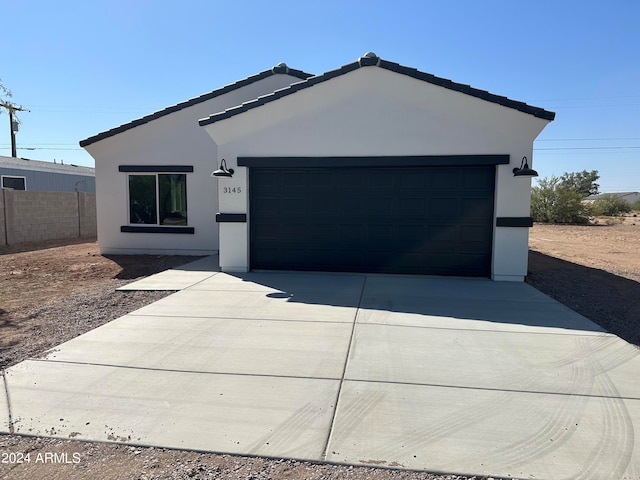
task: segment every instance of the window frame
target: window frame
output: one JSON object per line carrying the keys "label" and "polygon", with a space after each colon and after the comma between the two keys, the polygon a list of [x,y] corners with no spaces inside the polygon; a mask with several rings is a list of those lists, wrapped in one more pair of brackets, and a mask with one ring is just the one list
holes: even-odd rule
{"label": "window frame", "polygon": [[[26,176],[12,175],[1,175],[0,182],[0,184],[1,188],[6,189],[11,189],[21,191],[26,191],[27,187]],[[4,182],[5,178],[16,179],[23,179],[24,189],[15,189],[11,187],[6,187],[4,186]]]}
{"label": "window frame", "polygon": [[[125,176],[127,196],[126,197],[126,216],[127,220],[126,225],[129,227],[134,227],[134,229],[129,228],[127,231],[137,231],[137,229],[148,229],[155,231],[159,229],[170,229],[183,230],[189,227],[188,203],[187,182],[188,177],[187,172],[163,171],[137,171],[127,171]],[[180,225],[160,224],[160,192],[159,175],[175,175],[182,174],[185,176],[185,194],[184,198],[186,205],[186,225]],[[139,176],[153,176],[155,181],[155,207],[156,223],[131,223],[131,201],[130,178],[132,175]]]}

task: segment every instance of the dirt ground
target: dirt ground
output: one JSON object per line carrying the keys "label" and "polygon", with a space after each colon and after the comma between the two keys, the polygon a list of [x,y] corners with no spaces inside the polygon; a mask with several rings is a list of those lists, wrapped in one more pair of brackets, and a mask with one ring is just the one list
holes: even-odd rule
{"label": "dirt ground", "polygon": [[529,272],[526,279],[528,283],[636,346],[640,346],[640,221],[635,217],[627,217],[627,221],[607,226],[583,226],[535,225],[530,232]]}
{"label": "dirt ground", "polygon": [[0,284],[2,288],[0,299],[0,314],[17,311],[22,308],[59,299],[82,290],[89,286],[100,284],[109,279],[132,279],[148,275],[189,261],[194,257],[143,255],[121,255],[104,257],[100,255],[95,238],[91,239],[63,240],[0,247]]}
{"label": "dirt ground", "polygon": [[[1,366],[5,368],[163,296],[166,292],[114,292],[115,287],[134,279],[185,263],[194,257],[138,256],[101,257],[95,241],[78,241],[68,245],[58,242],[0,248],[0,336]],[[318,464],[289,460],[265,459],[106,444],[0,435],[0,478],[7,479],[185,479],[267,479],[312,480],[345,479],[462,480],[476,477]],[[634,216],[607,226],[571,226],[535,225],[530,232],[530,256],[527,282],[632,343],[640,345],[640,223]],[[31,462],[20,464],[9,460],[30,453]],[[67,323],[53,331],[50,318],[63,319]],[[37,462],[38,458],[45,459],[47,454],[52,461]]]}
{"label": "dirt ground", "polygon": [[530,231],[530,250],[588,267],[603,270],[633,280],[640,281],[640,218],[628,217],[625,223],[610,225],[573,226],[536,224]]}

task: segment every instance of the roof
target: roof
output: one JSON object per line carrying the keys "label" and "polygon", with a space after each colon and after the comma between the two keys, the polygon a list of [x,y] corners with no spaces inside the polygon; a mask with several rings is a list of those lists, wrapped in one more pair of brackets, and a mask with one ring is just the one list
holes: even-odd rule
{"label": "roof", "polygon": [[95,176],[95,169],[91,167],[79,166],[72,164],[53,163],[51,162],[21,158],[0,156],[0,168],[7,168],[49,172],[53,173],[72,174],[91,176]]}
{"label": "roof", "polygon": [[303,80],[314,75],[302,71],[290,68],[285,63],[280,63],[271,69],[267,70],[212,91],[180,103],[170,106],[158,111],[114,128],[90,137],[79,142],[81,147],[85,147],[104,139],[113,136],[172,113],[206,101],[225,94],[276,74],[287,74]]}
{"label": "roof", "polygon": [[469,85],[462,84],[408,67],[382,59],[370,51],[355,62],[347,64],[339,68],[320,75],[311,77],[269,94],[235,107],[211,115],[200,120],[199,125],[204,126],[231,117],[279,99],[283,97],[361,68],[374,66],[404,75],[455,91],[510,108],[550,121],[555,118],[555,113],[518,101],[513,100],[506,97],[493,94],[487,91],[474,88]]}

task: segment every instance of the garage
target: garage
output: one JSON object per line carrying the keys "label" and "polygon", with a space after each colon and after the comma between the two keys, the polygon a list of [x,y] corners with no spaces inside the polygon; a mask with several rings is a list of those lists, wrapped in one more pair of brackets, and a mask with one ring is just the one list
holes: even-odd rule
{"label": "garage", "polygon": [[[500,157],[470,157],[438,159],[431,158],[309,159],[239,159],[239,164],[250,166],[250,260],[252,269],[329,271],[475,276],[490,277],[492,248],[495,163],[502,161]],[[412,163],[446,163],[447,166],[406,166]],[[283,166],[297,163],[305,166]]]}
{"label": "garage", "polygon": [[217,151],[211,174],[218,186],[219,259],[221,271],[288,270],[485,277],[498,281],[523,281],[527,270],[531,177],[538,174],[532,169],[533,140],[556,115],[543,109],[379,58],[370,51],[355,62],[304,80],[224,111],[215,112],[198,122],[216,143]]}

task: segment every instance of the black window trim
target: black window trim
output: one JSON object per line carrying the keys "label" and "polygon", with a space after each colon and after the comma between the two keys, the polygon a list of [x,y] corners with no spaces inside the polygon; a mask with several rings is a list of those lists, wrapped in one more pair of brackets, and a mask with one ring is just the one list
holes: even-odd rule
{"label": "black window trim", "polygon": [[158,233],[181,234],[195,234],[195,227],[176,226],[144,225],[132,225],[121,226],[120,231],[124,233]]}
{"label": "black window trim", "polygon": [[193,165],[118,165],[119,172],[136,173],[193,173],[194,169]]}
{"label": "black window trim", "polygon": [[[173,225],[147,224],[140,224],[130,223],[130,214],[127,213],[128,224],[120,227],[120,231],[124,233],[161,233],[194,234],[195,228],[183,225]],[[155,176],[156,180],[156,194],[159,188],[158,179],[158,174],[183,173],[193,172],[193,166],[172,166],[175,168],[189,168],[192,170],[174,170],[170,171],[166,170],[167,166],[160,167],[148,166],[124,166],[120,165],[118,169],[122,172],[127,172],[126,178],[127,200],[127,207],[129,207],[130,192],[129,191],[129,174],[147,174]],[[154,171],[146,170],[142,171],[136,170],[122,170],[127,167],[132,168],[163,168],[163,170]],[[159,207],[158,200],[156,197],[156,210],[159,220]]]}

